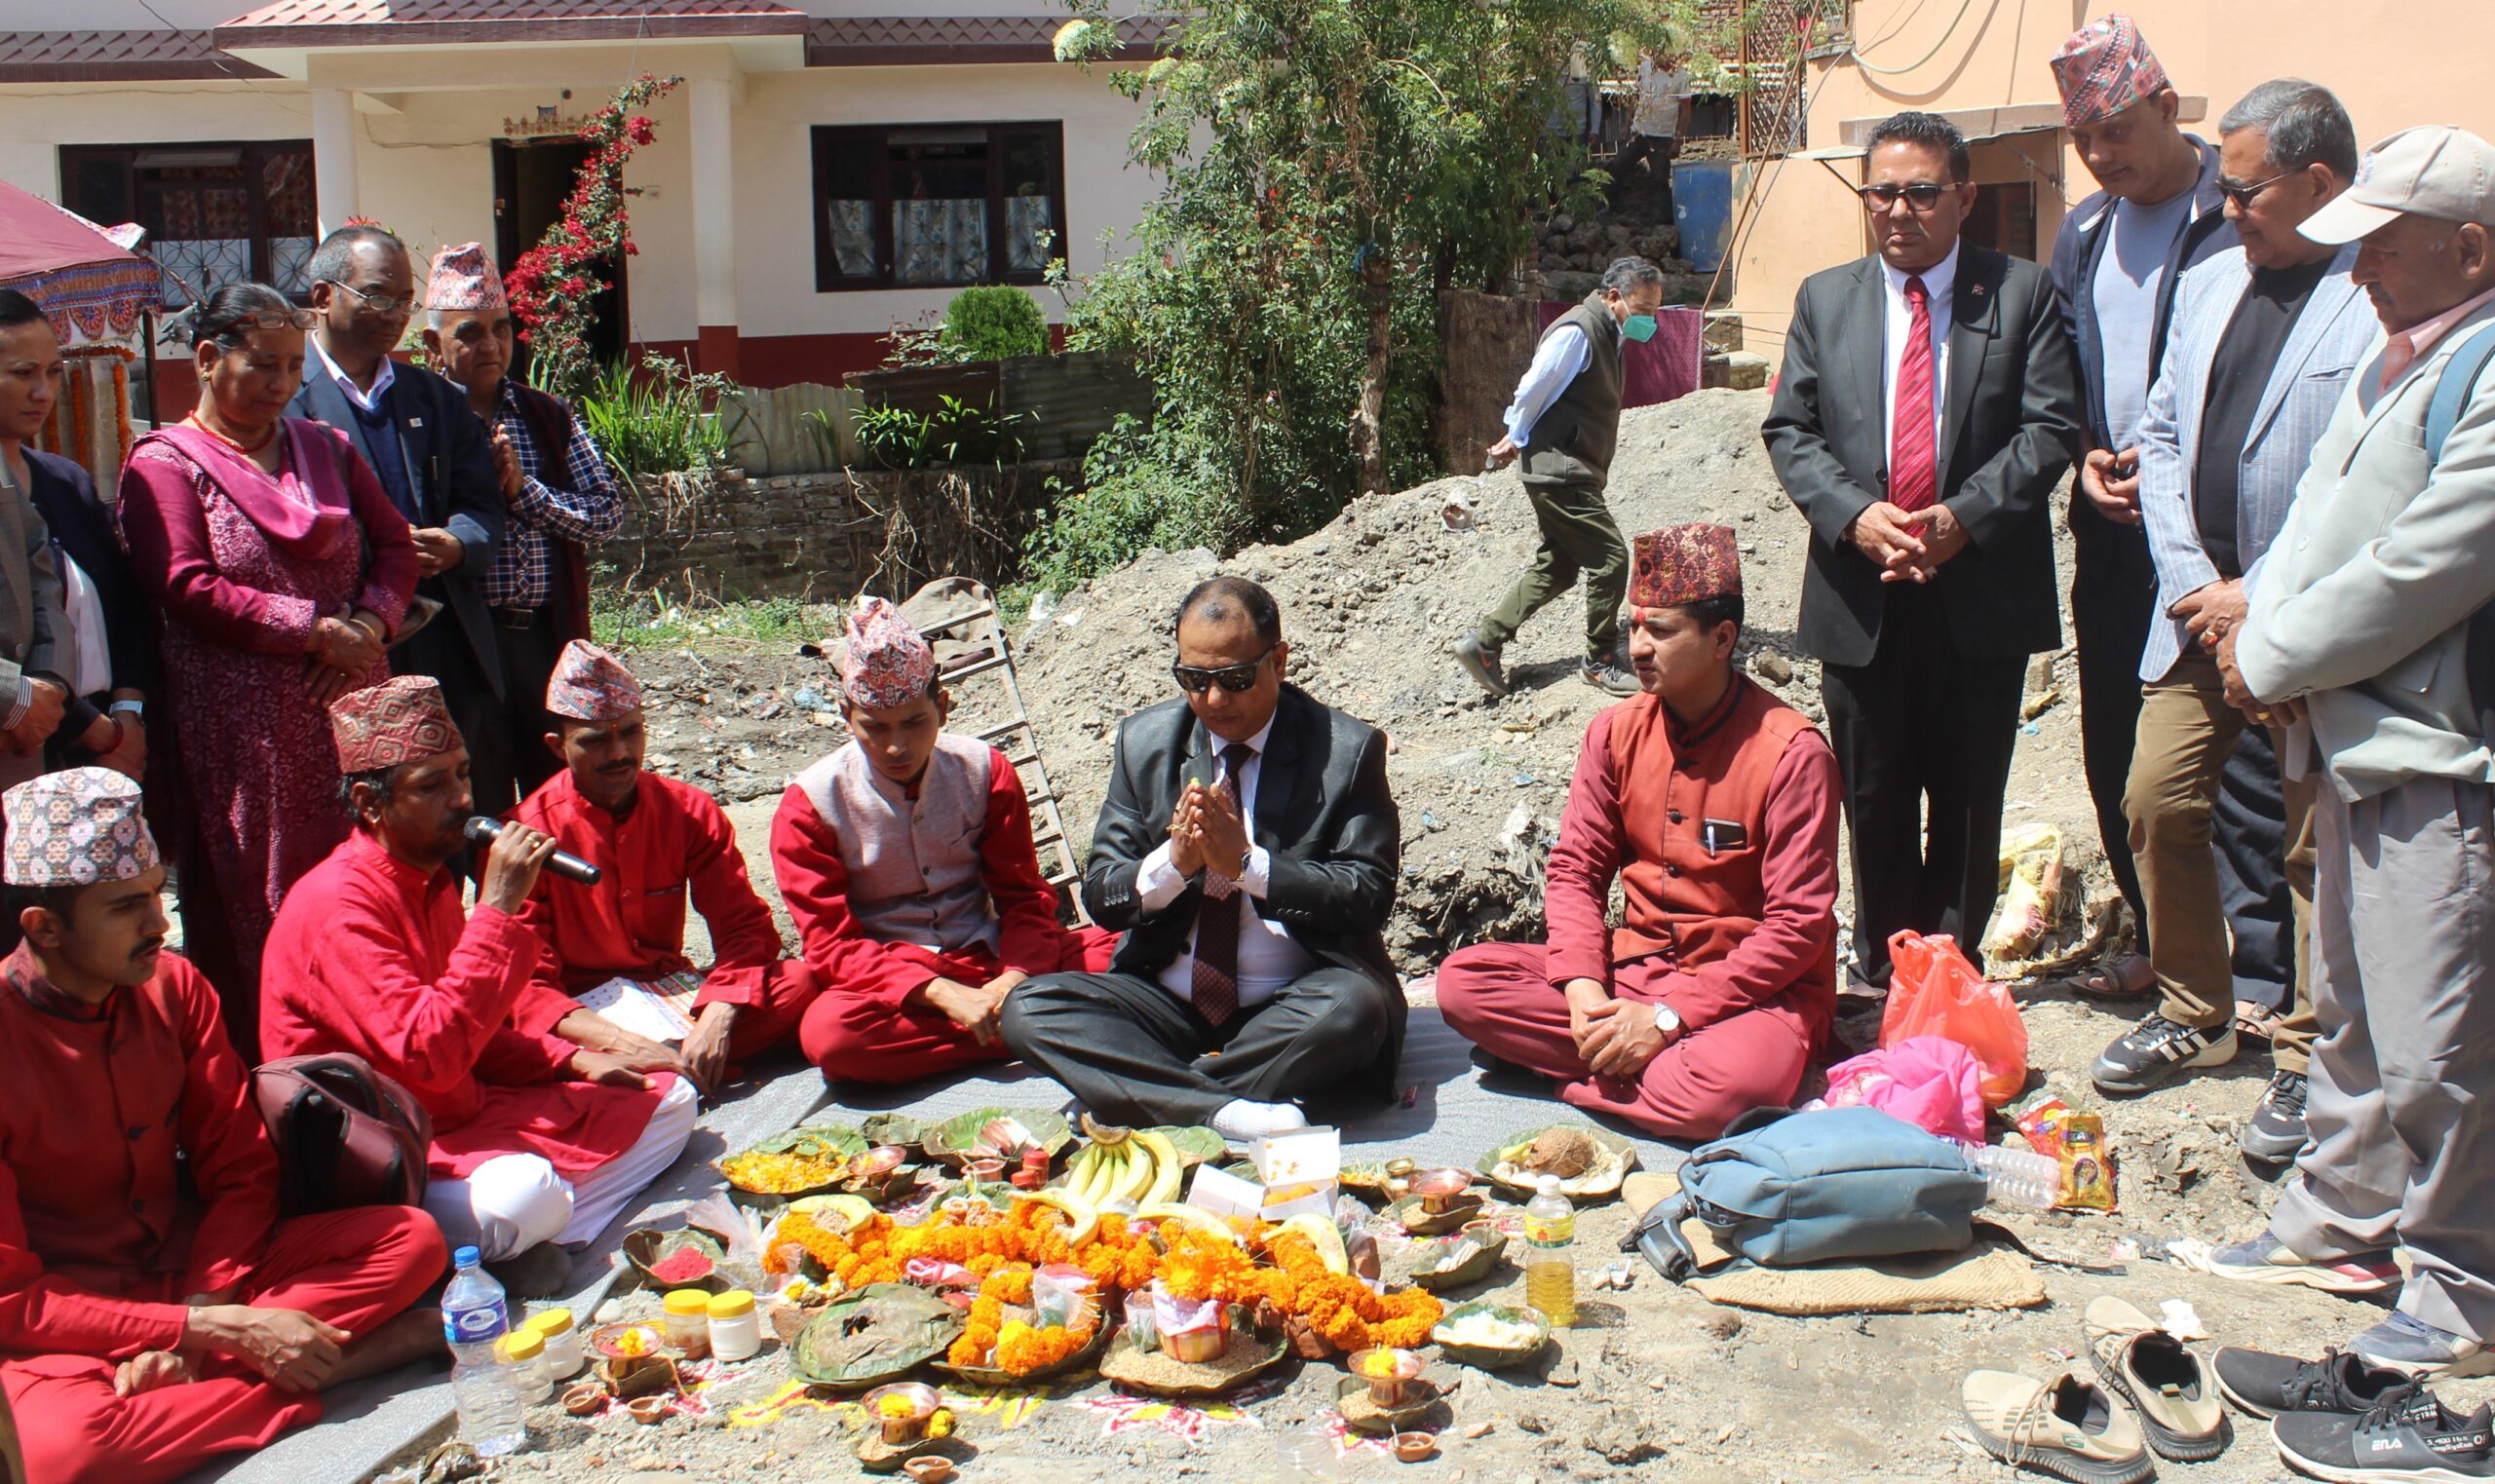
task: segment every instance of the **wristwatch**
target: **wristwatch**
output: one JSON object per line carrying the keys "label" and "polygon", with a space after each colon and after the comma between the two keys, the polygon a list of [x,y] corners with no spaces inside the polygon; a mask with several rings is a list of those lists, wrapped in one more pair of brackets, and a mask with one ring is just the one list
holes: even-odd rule
{"label": "wristwatch", "polygon": [[108,714],[115,715],[128,714],[143,723],[144,702],[127,699],[113,702],[107,706]]}
{"label": "wristwatch", "polygon": [[1657,1028],[1665,1037],[1668,1042],[1677,1037],[1685,1029],[1683,1020],[1670,1006],[1657,1001],[1653,1006],[1654,1022]]}

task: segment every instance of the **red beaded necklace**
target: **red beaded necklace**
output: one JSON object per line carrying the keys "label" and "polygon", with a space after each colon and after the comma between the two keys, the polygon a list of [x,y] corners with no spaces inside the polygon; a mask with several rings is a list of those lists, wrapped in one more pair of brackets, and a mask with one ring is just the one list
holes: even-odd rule
{"label": "red beaded necklace", "polygon": [[250,458],[255,458],[270,446],[282,429],[280,424],[272,424],[266,436],[253,444],[247,445],[209,424],[195,412],[183,419],[187,424],[207,433],[239,454]]}

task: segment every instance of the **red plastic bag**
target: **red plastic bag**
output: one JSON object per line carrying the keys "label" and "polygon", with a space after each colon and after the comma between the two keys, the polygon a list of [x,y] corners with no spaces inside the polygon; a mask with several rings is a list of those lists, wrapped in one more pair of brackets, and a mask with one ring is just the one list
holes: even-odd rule
{"label": "red plastic bag", "polygon": [[2026,1081],[2028,1038],[2019,1010],[2005,987],[1984,981],[1950,935],[1899,932],[1890,941],[1893,974],[1882,1024],[1881,1046],[1887,1048],[1915,1036],[1938,1035],[1964,1046],[1975,1054],[1982,1070],[1978,1088],[1987,1106],[1999,1108],[2016,1096]]}

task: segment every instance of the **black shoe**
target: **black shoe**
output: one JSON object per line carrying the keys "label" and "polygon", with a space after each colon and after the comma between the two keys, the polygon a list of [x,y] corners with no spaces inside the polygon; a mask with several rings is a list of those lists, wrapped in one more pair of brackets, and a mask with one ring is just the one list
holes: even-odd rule
{"label": "black shoe", "polygon": [[2273,1434],[2282,1459],[2301,1470],[2339,1484],[2363,1484],[2367,1481],[2415,1481],[2419,1484],[2458,1484],[2474,1480],[2495,1480],[2495,1422],[2484,1404],[2466,1416],[2455,1415],[2421,1386],[2396,1389],[2361,1415],[2303,1412],[2282,1414],[2272,1421]]}
{"label": "black shoe", "polygon": [[485,1264],[486,1272],[502,1284],[509,1296],[516,1299],[544,1299],[561,1296],[570,1290],[574,1255],[552,1241],[543,1242],[510,1258]]}
{"label": "black shoe", "polygon": [[1456,642],[1454,649],[1455,655],[1469,675],[1488,693],[1494,697],[1504,698],[1512,693],[1512,687],[1503,675],[1500,657],[1501,648],[1483,644],[1476,633],[1468,633]]}
{"label": "black shoe", "polygon": [[2240,1135],[2240,1148],[2247,1158],[2274,1163],[2293,1159],[2306,1141],[2308,1083],[2307,1074],[2276,1070]]}
{"label": "black shoe", "polygon": [[2214,1352],[2210,1363],[2221,1394],[2246,1413],[2263,1419],[2289,1412],[2359,1414],[2379,1403],[2388,1392],[2409,1384],[2412,1378],[2402,1371],[2369,1364],[2333,1347],[2320,1360],[2303,1360],[2240,1347],[2222,1347]]}
{"label": "black shoe", "polygon": [[1554,1080],[1525,1066],[1499,1056],[1477,1045],[1471,1049],[1470,1058],[1473,1064],[1482,1072],[1482,1084],[1488,1086],[1501,1084],[1529,1088],[1537,1094],[1547,1092]]}
{"label": "black shoe", "polygon": [[1634,673],[1621,665],[1619,658],[1615,655],[1587,661],[1581,670],[1581,676],[1589,683],[1617,697],[1632,697],[1642,693],[1643,687]]}
{"label": "black shoe", "polygon": [[2231,1023],[2207,1030],[2183,1025],[2153,1011],[2111,1045],[2091,1068],[2091,1078],[2098,1089],[2110,1093],[2137,1093],[2162,1085],[2185,1070],[2222,1065],[2232,1060],[2237,1050],[2237,1035]]}

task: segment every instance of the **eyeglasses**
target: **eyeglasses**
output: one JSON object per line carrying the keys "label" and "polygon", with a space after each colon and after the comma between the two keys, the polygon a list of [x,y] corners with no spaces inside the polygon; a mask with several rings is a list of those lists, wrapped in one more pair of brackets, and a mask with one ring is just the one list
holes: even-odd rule
{"label": "eyeglasses", "polygon": [[1883,183],[1859,187],[1858,191],[1867,209],[1884,212],[1892,209],[1900,199],[1903,198],[1914,212],[1923,213],[1932,210],[1944,193],[1956,187],[1931,183],[1900,185]]}
{"label": "eyeglasses", "polygon": [[371,293],[335,280],[323,280],[332,285],[354,294],[373,313],[386,317],[404,312],[412,313],[417,306],[412,295],[403,298]]}
{"label": "eyeglasses", "polygon": [[288,328],[309,331],[317,324],[319,318],[318,312],[307,309],[297,309],[288,311],[263,311],[244,318],[237,323],[237,328],[268,330]]}
{"label": "eyeglasses", "polygon": [[2221,178],[2216,186],[2223,199],[2233,204],[2241,210],[2248,210],[2259,194],[2272,185],[2301,172],[2297,171],[2287,171],[2256,182],[2239,185]]}
{"label": "eyeglasses", "polygon": [[1278,648],[1278,644],[1270,647],[1254,661],[1245,665],[1215,668],[1172,664],[1171,672],[1184,692],[1193,695],[1204,694],[1216,684],[1229,693],[1240,694],[1249,691],[1256,683],[1258,672]]}

